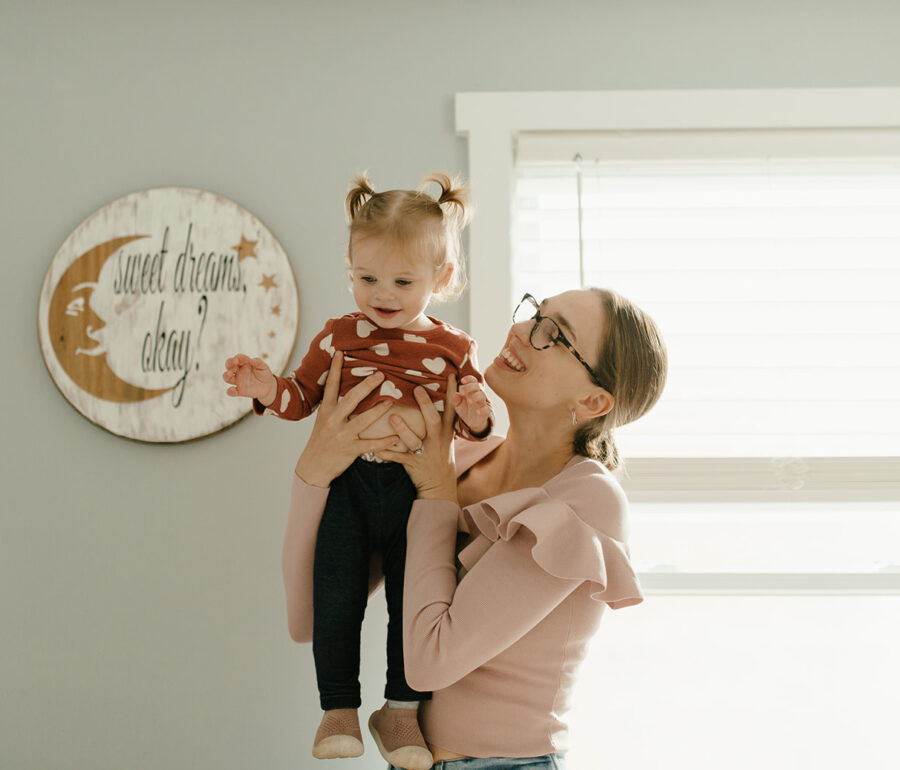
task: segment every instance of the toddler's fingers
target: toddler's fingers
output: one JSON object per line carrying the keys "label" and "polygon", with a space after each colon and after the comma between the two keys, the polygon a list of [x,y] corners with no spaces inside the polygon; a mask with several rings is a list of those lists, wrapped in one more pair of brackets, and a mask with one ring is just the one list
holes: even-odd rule
{"label": "toddler's fingers", "polygon": [[477,378],[473,375],[467,375],[462,377],[459,382],[461,386],[466,384],[473,383],[477,383]]}

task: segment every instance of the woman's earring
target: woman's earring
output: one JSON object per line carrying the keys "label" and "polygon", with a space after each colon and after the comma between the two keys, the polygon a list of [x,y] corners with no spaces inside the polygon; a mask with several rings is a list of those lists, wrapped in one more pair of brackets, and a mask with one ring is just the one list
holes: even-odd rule
{"label": "woman's earring", "polygon": [[571,413],[572,419],[572,425],[577,425],[577,419],[574,408]]}

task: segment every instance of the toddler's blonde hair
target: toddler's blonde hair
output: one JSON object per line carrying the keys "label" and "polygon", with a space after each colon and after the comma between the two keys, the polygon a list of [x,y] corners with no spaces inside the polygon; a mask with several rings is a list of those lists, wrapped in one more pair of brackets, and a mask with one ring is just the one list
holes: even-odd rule
{"label": "toddler's blonde hair", "polygon": [[[427,258],[437,273],[449,266],[451,271],[448,281],[436,289],[433,299],[439,301],[453,300],[459,297],[466,285],[464,262],[461,247],[461,232],[468,222],[471,214],[468,191],[459,178],[452,178],[444,172],[436,172],[425,178],[416,190],[392,190],[376,193],[368,176],[364,173],[354,179],[345,202],[350,232],[346,266],[351,269],[354,244],[372,236],[387,239],[408,259]],[[437,184],[442,190],[436,199],[422,190],[430,183]]]}

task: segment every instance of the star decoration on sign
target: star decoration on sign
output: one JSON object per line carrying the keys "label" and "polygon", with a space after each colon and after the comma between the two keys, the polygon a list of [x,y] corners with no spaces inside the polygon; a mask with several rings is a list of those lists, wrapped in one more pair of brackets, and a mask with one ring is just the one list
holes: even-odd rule
{"label": "star decoration on sign", "polygon": [[257,284],[265,289],[267,293],[270,288],[275,288],[278,286],[275,282],[275,274],[269,275],[263,274],[261,282]]}
{"label": "star decoration on sign", "polygon": [[239,262],[246,258],[250,257],[257,258],[257,255],[255,251],[255,247],[258,241],[247,241],[242,234],[240,244],[233,246],[233,249],[238,252]]}

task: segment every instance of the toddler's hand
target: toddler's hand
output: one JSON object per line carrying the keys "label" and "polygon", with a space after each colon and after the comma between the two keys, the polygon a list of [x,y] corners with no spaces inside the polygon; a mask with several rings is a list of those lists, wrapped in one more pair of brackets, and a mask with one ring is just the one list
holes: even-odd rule
{"label": "toddler's hand", "polygon": [[240,396],[258,399],[263,405],[268,406],[274,401],[277,390],[277,383],[274,375],[266,363],[258,358],[251,358],[243,354],[238,354],[226,360],[223,380],[231,385],[226,392],[228,396]]}
{"label": "toddler's hand", "polygon": [[492,411],[483,385],[472,374],[461,378],[457,393],[453,395],[453,404],[457,415],[466,425],[473,434],[482,434],[488,427]]}

